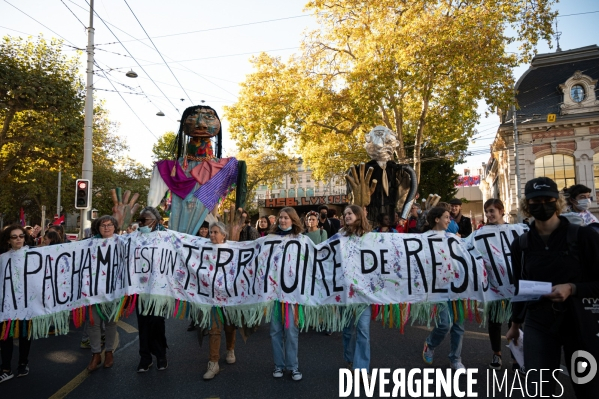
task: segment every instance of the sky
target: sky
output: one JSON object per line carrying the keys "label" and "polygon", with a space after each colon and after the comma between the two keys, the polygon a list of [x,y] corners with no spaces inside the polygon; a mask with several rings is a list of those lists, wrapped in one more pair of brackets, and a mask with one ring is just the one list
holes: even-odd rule
{"label": "sky", "polygon": [[[250,58],[263,51],[287,60],[298,48],[306,32],[317,28],[314,17],[304,11],[305,0],[229,0],[225,1],[181,0],[95,0],[94,32],[96,69],[94,78],[95,100],[103,100],[111,121],[118,123],[118,133],[130,147],[129,156],[150,167],[152,146],[164,132],[178,130],[180,115],[186,107],[203,103],[214,107],[221,116],[224,106],[236,102],[240,84],[252,70]],[[25,37],[43,34],[46,39],[56,37],[65,39],[65,54],[82,59],[80,64],[85,65],[86,53],[76,51],[87,46],[86,26],[89,22],[89,6],[85,0],[1,0],[0,5],[0,34]],[[558,3],[555,7],[563,17],[557,18],[561,34],[560,45],[563,50],[596,44],[599,37],[599,4],[594,0],[569,0]],[[482,115],[475,138],[468,149],[479,155],[468,157],[465,164],[455,166],[460,175],[466,167],[474,171],[491,156],[488,150],[498,126],[498,116],[484,117],[485,104],[480,102],[479,111]],[[228,137],[228,122],[223,118],[225,154],[235,153],[235,145]],[[543,42],[538,45],[539,53],[556,51]],[[523,64],[513,72],[516,79],[529,67]],[[139,75],[134,79],[125,76],[130,69]],[[165,116],[156,116],[160,110]]]}

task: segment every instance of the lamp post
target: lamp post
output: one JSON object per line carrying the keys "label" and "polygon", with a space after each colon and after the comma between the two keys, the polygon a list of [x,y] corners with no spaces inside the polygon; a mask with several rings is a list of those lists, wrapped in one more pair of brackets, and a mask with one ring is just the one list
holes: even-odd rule
{"label": "lamp post", "polygon": [[[87,63],[87,67],[86,71],[87,75],[85,106],[84,133],[83,166],[82,164],[82,178],[89,180],[90,185],[89,189],[91,190],[93,186],[92,140],[93,130],[93,80],[94,48],[94,37],[93,18],[94,0],[90,0],[90,17],[88,30]],[[88,209],[91,208],[91,200],[90,198],[89,208],[80,210],[80,229],[79,236],[82,240],[85,229],[91,226],[88,216]]]}

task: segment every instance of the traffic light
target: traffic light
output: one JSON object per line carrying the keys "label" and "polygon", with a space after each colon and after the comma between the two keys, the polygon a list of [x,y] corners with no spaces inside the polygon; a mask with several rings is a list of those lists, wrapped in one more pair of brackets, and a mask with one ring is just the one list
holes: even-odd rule
{"label": "traffic light", "polygon": [[86,179],[76,179],[75,209],[87,209],[90,205],[90,181]]}

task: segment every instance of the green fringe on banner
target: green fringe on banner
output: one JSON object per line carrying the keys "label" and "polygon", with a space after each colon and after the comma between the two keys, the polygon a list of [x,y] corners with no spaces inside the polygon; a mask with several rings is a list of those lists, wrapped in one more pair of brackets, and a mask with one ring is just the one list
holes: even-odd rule
{"label": "green fringe on banner", "polygon": [[503,323],[509,322],[512,315],[512,309],[511,302],[508,298],[503,300],[492,301],[484,303],[484,325],[488,321]]}

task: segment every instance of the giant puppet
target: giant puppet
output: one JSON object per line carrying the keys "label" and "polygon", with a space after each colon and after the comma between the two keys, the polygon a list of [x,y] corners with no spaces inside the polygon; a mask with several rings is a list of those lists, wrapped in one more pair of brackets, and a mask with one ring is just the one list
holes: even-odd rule
{"label": "giant puppet", "polygon": [[365,137],[366,142],[364,146],[371,160],[364,165],[356,166],[351,167],[346,177],[348,184],[348,190],[355,204],[366,208],[370,222],[377,222],[379,214],[387,214],[391,215],[395,212],[399,212],[403,219],[407,219],[408,214],[417,192],[417,177],[411,166],[399,164],[393,160],[393,155],[398,143],[395,133],[386,127],[382,126],[376,126]]}
{"label": "giant puppet", "polygon": [[208,106],[199,105],[187,108],[182,115],[174,149],[176,154],[176,160],[162,160],[156,163],[153,171],[148,198],[148,206],[158,206],[169,189],[171,194],[171,210],[169,224],[169,229],[195,235],[205,220],[215,220],[211,213],[228,193],[237,187],[236,200],[236,207],[243,207],[245,200],[246,180],[245,163],[233,157],[222,158],[222,129],[221,122],[215,110]]}

